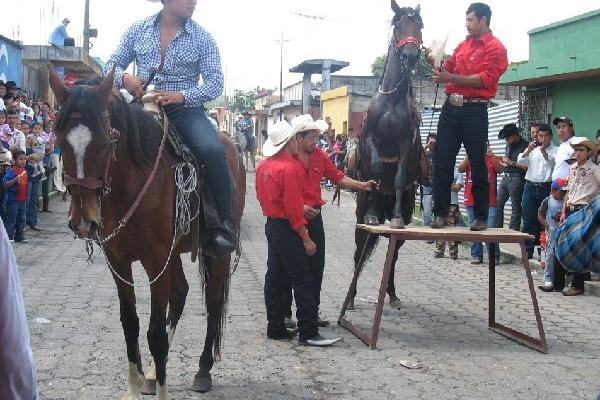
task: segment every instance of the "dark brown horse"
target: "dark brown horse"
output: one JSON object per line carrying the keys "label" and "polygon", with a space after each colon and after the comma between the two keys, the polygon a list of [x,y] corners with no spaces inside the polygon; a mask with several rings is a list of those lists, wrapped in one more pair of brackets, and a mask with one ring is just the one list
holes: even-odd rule
{"label": "dark brown horse", "polygon": [[[359,224],[379,225],[390,219],[392,228],[402,228],[411,221],[415,203],[415,183],[420,173],[420,165],[423,154],[419,131],[420,118],[415,103],[414,95],[411,85],[411,72],[419,58],[422,40],[421,31],[423,27],[419,5],[415,9],[407,7],[400,8],[395,0],[391,0],[391,5],[395,15],[392,20],[393,34],[389,46],[385,68],[378,92],[369,105],[362,136],[359,145],[359,158],[358,173],[362,180],[372,179],[381,181],[379,191],[357,193],[356,217]],[[361,229],[355,229],[355,248],[354,258],[355,268],[359,273],[374,249],[378,240],[378,236]],[[394,285],[394,268],[392,268],[388,285],[388,294],[393,305],[398,306]],[[398,242],[393,261],[397,261],[398,251],[403,242]]]}
{"label": "dark brown horse", "polygon": [[[125,399],[138,399],[141,391],[156,394],[159,399],[167,399],[166,365],[169,346],[184,308],[188,287],[182,266],[180,255],[191,251],[192,241],[189,234],[175,241],[175,209],[176,187],[174,167],[179,161],[170,148],[162,146],[163,130],[153,117],[138,106],[126,104],[124,97],[113,89],[113,72],[96,87],[82,85],[67,89],[50,68],[50,84],[61,106],[55,126],[57,142],[63,153],[65,179],[72,197],[69,219],[69,226],[78,237],[101,243],[116,284],[120,305],[121,321],[124,333],[129,363],[129,389]],[[199,271],[203,281],[208,320],[204,348],[192,389],[199,391],[209,391],[212,385],[210,373],[215,358],[219,357],[225,317],[229,284],[231,256],[214,259],[202,254]],[[132,262],[140,260],[150,281],[151,301],[151,314],[147,337],[153,360],[150,370],[144,377],[138,339],[139,328],[132,274]],[[238,229],[244,207],[245,185],[245,172],[233,143],[222,136],[236,195],[234,217]],[[149,182],[148,190],[136,201],[146,182]],[[156,163],[156,174],[151,175]]]}

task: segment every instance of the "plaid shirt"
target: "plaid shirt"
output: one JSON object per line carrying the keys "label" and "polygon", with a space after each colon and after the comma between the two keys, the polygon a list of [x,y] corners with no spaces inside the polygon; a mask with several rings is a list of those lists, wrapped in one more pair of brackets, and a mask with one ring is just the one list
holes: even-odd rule
{"label": "plaid shirt", "polygon": [[[156,74],[153,82],[158,90],[177,91],[183,93],[186,107],[200,107],[206,102],[213,100],[222,93],[224,84],[219,51],[213,36],[189,18],[183,27],[176,35],[167,50],[162,70]],[[119,88],[123,88],[122,81],[124,72],[131,62],[135,60],[138,68],[138,76],[144,79],[148,79],[151,68],[158,68],[161,63],[159,13],[135,23],[128,29],[122,37],[119,45],[105,66],[105,74],[115,66],[115,85]],[[204,83],[198,84],[201,76]]]}

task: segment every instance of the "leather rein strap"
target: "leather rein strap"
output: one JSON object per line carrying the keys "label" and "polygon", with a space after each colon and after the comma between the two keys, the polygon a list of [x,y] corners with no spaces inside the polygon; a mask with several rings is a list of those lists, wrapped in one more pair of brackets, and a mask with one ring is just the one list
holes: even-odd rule
{"label": "leather rein strap", "polygon": [[412,36],[408,36],[399,40],[395,43],[395,48],[398,49],[405,45],[409,43],[415,44],[414,45],[419,49],[421,48],[421,44],[420,40]]}

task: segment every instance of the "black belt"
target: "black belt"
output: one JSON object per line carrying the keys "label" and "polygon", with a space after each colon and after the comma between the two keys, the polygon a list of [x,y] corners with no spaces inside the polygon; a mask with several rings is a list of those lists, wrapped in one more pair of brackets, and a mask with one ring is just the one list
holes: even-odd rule
{"label": "black belt", "polygon": [[527,180],[526,179],[526,183],[534,186],[541,187],[546,187],[551,186],[551,182],[534,182]]}
{"label": "black belt", "polygon": [[507,177],[519,177],[524,178],[525,175],[521,173],[515,172],[507,172],[509,173],[504,173],[504,176]]}

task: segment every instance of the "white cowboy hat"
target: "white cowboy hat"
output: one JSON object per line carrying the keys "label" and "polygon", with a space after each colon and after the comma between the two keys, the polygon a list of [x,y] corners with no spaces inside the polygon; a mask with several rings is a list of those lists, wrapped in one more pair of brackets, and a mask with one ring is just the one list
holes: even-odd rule
{"label": "white cowboy hat", "polygon": [[269,157],[278,153],[293,136],[292,131],[292,127],[286,121],[282,120],[273,125],[268,133],[268,137],[263,146],[262,150],[263,156]]}
{"label": "white cowboy hat", "polygon": [[587,148],[594,154],[596,150],[596,146],[589,138],[585,137],[573,137],[570,141],[570,143],[571,147],[575,148],[575,146],[583,146]]}
{"label": "white cowboy hat", "polygon": [[317,130],[321,132],[321,133],[329,128],[328,124],[322,120],[313,120],[312,116],[308,114],[304,114],[296,117],[292,121],[292,135],[295,135],[301,132],[312,130]]}
{"label": "white cowboy hat", "polygon": [[0,165],[9,165],[11,164],[12,156],[11,152],[3,148],[1,149],[5,151],[0,151]]}

